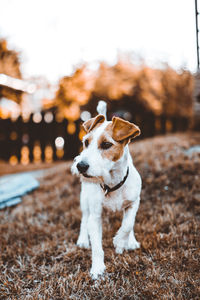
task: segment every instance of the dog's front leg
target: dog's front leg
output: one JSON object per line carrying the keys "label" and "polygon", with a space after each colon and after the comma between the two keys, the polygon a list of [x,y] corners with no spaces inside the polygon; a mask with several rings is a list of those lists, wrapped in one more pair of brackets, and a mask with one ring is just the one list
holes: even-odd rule
{"label": "dog's front leg", "polygon": [[88,230],[88,226],[89,210],[88,203],[87,188],[86,188],[84,183],[82,183],[82,187],[80,197],[80,204],[82,215],[81,223],[80,228],[80,232],[79,237],[77,241],[77,245],[81,248],[89,248],[89,243]]}
{"label": "dog's front leg", "polygon": [[103,274],[104,270],[105,270],[104,259],[104,254],[102,246],[102,221],[101,217],[102,209],[102,202],[98,194],[92,194],[90,197],[89,203],[89,207],[90,213],[88,221],[88,231],[92,248],[92,266],[90,272],[91,275],[93,279],[97,279],[98,276]]}
{"label": "dog's front leg", "polygon": [[139,204],[139,199],[136,200],[138,201],[134,201],[132,205],[124,211],[123,220],[122,219],[122,224],[116,235],[113,240],[114,245],[117,253],[122,254],[124,249],[128,250],[132,250],[136,249],[140,247],[140,245],[135,238],[134,231],[133,226],[134,228],[135,218]]}

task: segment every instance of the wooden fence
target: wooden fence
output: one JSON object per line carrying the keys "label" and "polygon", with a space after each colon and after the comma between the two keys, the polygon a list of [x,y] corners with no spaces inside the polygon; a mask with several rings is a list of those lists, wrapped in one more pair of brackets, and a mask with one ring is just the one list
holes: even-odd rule
{"label": "wooden fence", "polygon": [[0,159],[7,161],[9,161],[14,164],[20,162],[26,164],[30,162],[38,162],[45,161],[49,162],[60,159],[68,160],[78,154],[81,143],[79,138],[80,120],[72,123],[65,119],[57,122],[54,114],[51,121],[45,120],[45,114],[43,113],[34,121],[34,115],[31,116],[27,123],[20,116],[17,120],[13,121],[9,119],[4,120],[0,119]]}
{"label": "wooden fence", "polygon": [[[48,120],[46,113],[41,113],[38,119],[31,115],[30,119],[26,122],[20,116],[17,120],[5,119],[7,120],[0,119],[0,160],[9,161],[12,165],[19,163],[27,164],[30,162],[35,162],[35,163],[43,161],[49,162],[61,159],[66,160],[72,159],[79,153],[81,145],[80,126],[81,121],[71,122],[65,119],[57,121],[55,114],[51,113],[52,117],[50,115]],[[168,118],[165,116],[161,116],[157,117],[152,114],[148,114],[144,115],[136,115],[133,121],[135,123],[141,128],[141,134],[140,138],[150,137],[159,134],[164,134],[169,132],[184,131],[189,128],[189,120],[185,118]]]}

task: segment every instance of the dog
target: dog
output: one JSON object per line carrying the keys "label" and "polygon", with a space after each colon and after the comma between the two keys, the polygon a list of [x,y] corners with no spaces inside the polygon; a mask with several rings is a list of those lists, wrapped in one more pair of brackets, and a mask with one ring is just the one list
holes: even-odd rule
{"label": "dog", "polygon": [[142,184],[140,175],[134,166],[129,151],[128,145],[131,139],[139,135],[140,131],[139,127],[134,124],[117,117],[113,117],[111,122],[106,120],[106,102],[100,101],[97,108],[99,115],[86,121],[82,125],[85,132],[83,139],[83,151],[74,160],[72,167],[72,173],[80,176],[81,180],[80,207],[81,205],[82,216],[80,228],[80,233],[77,241],[77,245],[82,248],[89,248],[91,243],[92,253],[92,266],[90,272],[92,278],[96,279],[105,272],[104,255],[102,244],[102,219],[101,221],[102,207],[104,206],[114,211],[123,210],[123,218],[121,226],[113,240],[116,253],[122,254],[124,250],[133,250],[139,248],[140,246],[135,237],[134,232],[134,226],[136,214],[139,206],[141,189]]}

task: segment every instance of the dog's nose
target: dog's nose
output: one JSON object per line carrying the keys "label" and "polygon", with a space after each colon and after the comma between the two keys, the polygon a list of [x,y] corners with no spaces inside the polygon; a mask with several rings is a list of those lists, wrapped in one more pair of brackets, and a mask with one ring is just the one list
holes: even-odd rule
{"label": "dog's nose", "polygon": [[80,173],[84,173],[88,170],[89,166],[88,163],[87,163],[83,161],[79,162],[77,165],[77,169],[78,169]]}

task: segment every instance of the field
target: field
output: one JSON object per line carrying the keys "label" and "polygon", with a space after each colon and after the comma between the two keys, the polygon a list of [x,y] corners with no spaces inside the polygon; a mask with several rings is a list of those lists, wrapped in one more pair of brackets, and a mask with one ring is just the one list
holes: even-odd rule
{"label": "field", "polygon": [[[200,145],[200,133],[190,132],[183,134],[174,134],[134,142],[130,147],[134,162],[142,177],[143,181],[141,204],[137,215],[135,228],[136,238],[141,244],[141,248],[131,252],[125,252],[121,255],[115,253],[112,238],[121,224],[121,212],[112,213],[107,210],[103,210],[103,245],[105,252],[105,263],[107,268],[104,277],[95,281],[91,280],[89,273],[91,262],[91,250],[77,249],[76,242],[78,236],[81,216],[79,205],[80,184],[78,178],[72,176],[70,172],[70,162],[56,164],[52,164],[41,180],[40,188],[24,197],[22,203],[15,207],[0,211],[0,299],[131,299],[199,299],[200,291],[200,235],[200,154],[192,151],[192,146]],[[34,168],[33,166],[25,167],[17,166],[12,168],[4,164],[0,164],[0,175]]]}

